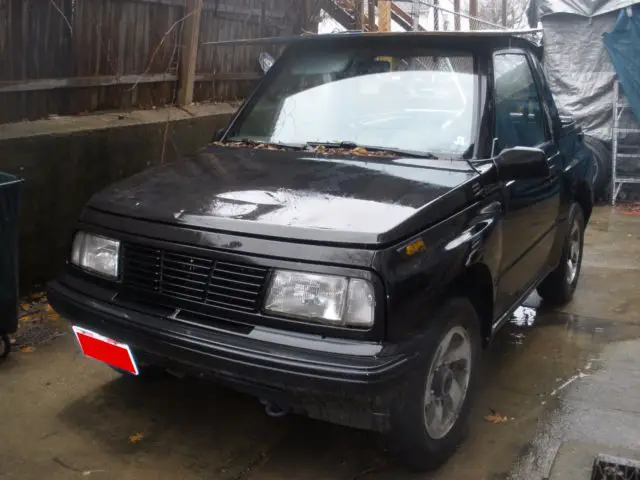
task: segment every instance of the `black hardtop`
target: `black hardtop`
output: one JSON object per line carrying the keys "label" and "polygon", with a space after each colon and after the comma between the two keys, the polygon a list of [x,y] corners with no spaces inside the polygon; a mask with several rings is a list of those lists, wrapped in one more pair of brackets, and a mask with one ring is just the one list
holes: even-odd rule
{"label": "black hardtop", "polygon": [[523,31],[476,30],[472,31],[440,31],[418,32],[347,32],[331,34],[313,35],[303,35],[286,50],[291,50],[339,47],[349,45],[367,45],[377,48],[385,44],[391,48],[404,46],[411,47],[428,47],[454,49],[458,49],[466,51],[477,51],[498,49],[517,48],[528,50],[537,53],[540,47],[524,36],[535,31]]}

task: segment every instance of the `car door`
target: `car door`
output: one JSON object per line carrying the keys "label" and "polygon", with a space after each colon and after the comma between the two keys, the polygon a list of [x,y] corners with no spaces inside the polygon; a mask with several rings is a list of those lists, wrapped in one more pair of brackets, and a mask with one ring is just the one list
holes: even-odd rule
{"label": "car door", "polygon": [[560,201],[560,156],[552,134],[549,115],[541,96],[531,60],[527,52],[519,50],[495,52],[493,59],[494,133],[493,154],[497,154],[503,149],[513,147],[534,147],[542,149],[546,153],[551,175],[547,178],[522,179],[505,183],[502,187],[504,215],[503,220],[502,256],[499,281],[498,310],[503,312],[520,300],[544,273],[555,237]]}

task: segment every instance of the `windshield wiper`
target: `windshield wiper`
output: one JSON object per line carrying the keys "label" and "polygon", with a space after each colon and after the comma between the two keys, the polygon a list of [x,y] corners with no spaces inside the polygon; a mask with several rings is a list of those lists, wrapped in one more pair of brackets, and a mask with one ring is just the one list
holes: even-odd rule
{"label": "windshield wiper", "polygon": [[340,142],[309,142],[305,145],[309,147],[325,147],[329,148],[352,149],[360,148],[375,152],[388,152],[408,157],[426,159],[431,159],[435,160],[440,158],[429,152],[419,152],[417,151],[392,148],[378,146],[360,145],[354,142],[346,141]]}

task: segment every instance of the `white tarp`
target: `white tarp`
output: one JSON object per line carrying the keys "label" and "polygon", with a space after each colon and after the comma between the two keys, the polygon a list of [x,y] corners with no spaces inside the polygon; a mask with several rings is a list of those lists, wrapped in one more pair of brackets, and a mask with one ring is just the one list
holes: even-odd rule
{"label": "white tarp", "polygon": [[537,13],[544,30],[544,63],[551,89],[562,112],[571,115],[579,122],[586,133],[605,141],[610,141],[613,116],[613,86],[615,71],[603,42],[603,34],[613,29],[620,10],[638,3],[638,0],[601,0],[594,2],[582,0],[537,0]]}

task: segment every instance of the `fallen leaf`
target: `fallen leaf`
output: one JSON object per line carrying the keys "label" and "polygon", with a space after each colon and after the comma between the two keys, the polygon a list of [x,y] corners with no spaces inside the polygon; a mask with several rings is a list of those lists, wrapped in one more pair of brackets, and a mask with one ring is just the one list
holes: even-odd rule
{"label": "fallen leaf", "polygon": [[22,303],[20,306],[23,311],[27,311],[31,309],[31,304],[26,303]]}
{"label": "fallen leaf", "polygon": [[142,440],[144,439],[144,434],[141,432],[139,432],[132,435],[128,438],[129,443],[134,444],[138,443]]}
{"label": "fallen leaf", "polygon": [[492,413],[484,417],[485,421],[496,424],[499,423],[504,423],[508,421],[508,417],[505,416],[492,410]]}
{"label": "fallen leaf", "polygon": [[51,321],[58,321],[60,319],[60,315],[54,312],[50,313],[49,317]]}
{"label": "fallen leaf", "polygon": [[49,313],[53,313],[54,311],[50,304],[47,304],[46,309],[47,312]]}
{"label": "fallen leaf", "polygon": [[20,352],[25,353],[32,353],[35,351],[35,347],[31,346],[24,346],[20,347]]}
{"label": "fallen leaf", "polygon": [[23,323],[27,323],[32,322],[34,321],[34,317],[36,317],[36,315],[32,314],[26,314],[21,317],[20,317],[19,321]]}

